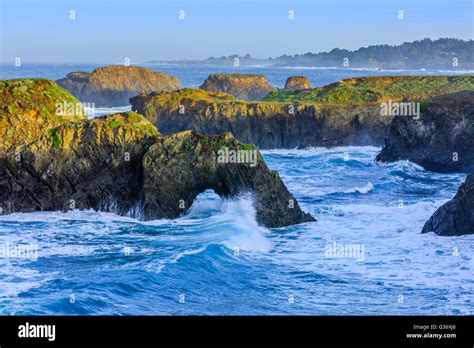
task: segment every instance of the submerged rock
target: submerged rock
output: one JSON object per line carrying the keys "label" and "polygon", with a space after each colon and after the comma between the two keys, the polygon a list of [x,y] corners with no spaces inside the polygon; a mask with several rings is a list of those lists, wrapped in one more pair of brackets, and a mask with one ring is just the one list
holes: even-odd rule
{"label": "submerged rock", "polygon": [[243,100],[259,100],[275,89],[270,84],[265,76],[261,75],[247,74],[215,74],[209,76],[200,87],[200,89],[213,92],[219,92],[231,94],[237,98]]}
{"label": "submerged rock", "polygon": [[472,90],[447,95],[431,99],[422,103],[421,117],[417,120],[410,117],[398,116],[393,119],[385,146],[376,160],[387,162],[402,160],[409,160],[422,166],[427,170],[439,172],[474,172],[474,91]]}
{"label": "submerged rock", "polygon": [[474,78],[469,76],[445,77],[381,77],[349,79],[325,87],[296,92],[285,90],[280,90],[267,96],[264,101],[252,102],[241,101],[228,94],[192,89],[183,89],[176,92],[143,94],[131,99],[132,109],[144,115],[159,128],[160,132],[167,134],[190,129],[208,135],[232,132],[235,137],[243,142],[257,144],[259,148],[288,148],[314,146],[371,145],[382,146],[394,115],[381,114],[382,105],[389,101],[400,102],[406,100],[415,102],[421,97],[437,95],[446,91],[455,91],[470,88],[474,89]]}
{"label": "submerged rock", "polygon": [[[11,145],[0,150],[0,214],[19,212],[89,209],[112,212],[144,219],[175,218],[187,211],[198,194],[210,188],[223,197],[233,197],[242,193],[251,193],[255,199],[257,220],[268,227],[278,227],[315,220],[312,216],[302,212],[296,200],[288,191],[276,172],[270,171],[256,148],[252,145],[241,144],[229,134],[207,137],[189,131],[163,137],[153,124],[137,113],[130,112],[115,114],[89,120],[77,120],[66,118],[51,128],[42,128],[33,132],[30,140],[17,147]],[[252,161],[219,161],[221,148],[253,155]],[[34,105],[19,103],[18,118],[29,117],[30,122],[40,124],[37,119],[45,116],[41,113],[34,113]],[[24,125],[27,121],[7,124],[14,135],[18,130],[16,125]],[[2,121],[7,118],[2,113]]]}
{"label": "submerged rock", "polygon": [[309,79],[304,76],[291,76],[287,78],[285,85],[285,89],[287,89],[295,91],[299,90],[310,89],[311,87]]}
{"label": "submerged rock", "polygon": [[75,72],[69,73],[66,77],[56,81],[59,85],[65,88],[83,102],[88,103],[95,103],[97,107],[104,106],[106,107],[127,105],[130,97],[137,95],[143,92],[164,91],[172,91],[178,89],[180,85],[180,81],[176,78],[167,74],[136,66],[107,66],[95,69],[92,73],[84,72]]}
{"label": "submerged rock", "polygon": [[459,188],[457,194],[449,201],[436,210],[436,211],[426,223],[423,228],[422,233],[434,232],[435,234],[443,236],[456,236],[468,234],[474,234],[474,173],[471,173],[463,184]]}

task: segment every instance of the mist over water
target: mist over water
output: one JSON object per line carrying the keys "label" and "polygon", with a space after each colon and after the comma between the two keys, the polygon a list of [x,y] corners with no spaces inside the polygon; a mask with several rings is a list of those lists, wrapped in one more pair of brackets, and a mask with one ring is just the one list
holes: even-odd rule
{"label": "mist over water", "polygon": [[[38,260],[0,259],[0,314],[9,315],[41,314],[137,314],[216,315],[283,314],[341,315],[346,314],[474,314],[474,262],[472,258],[474,236],[446,237],[420,233],[423,224],[437,207],[452,197],[465,176],[460,174],[433,174],[409,162],[378,164],[373,160],[380,149],[372,147],[343,147],[334,149],[272,150],[262,152],[271,169],[278,170],[283,180],[305,210],[311,212],[319,221],[285,228],[267,229],[257,224],[251,197],[243,196],[230,200],[223,200],[209,190],[198,197],[186,215],[175,220],[159,220],[143,222],[109,213],[86,211],[16,214],[0,217],[0,241],[13,244],[30,243],[38,245]],[[327,255],[327,247],[335,244],[363,246],[363,258],[345,254]]]}

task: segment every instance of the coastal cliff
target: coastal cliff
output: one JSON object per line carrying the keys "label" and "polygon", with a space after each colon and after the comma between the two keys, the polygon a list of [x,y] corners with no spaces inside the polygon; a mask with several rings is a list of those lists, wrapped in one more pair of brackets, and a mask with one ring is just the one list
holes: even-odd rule
{"label": "coastal cliff", "polygon": [[[189,131],[163,137],[152,124],[141,115],[133,112],[115,114],[89,120],[63,118],[32,133],[30,137],[19,146],[1,139],[6,144],[0,152],[0,214],[25,212],[81,209],[94,209],[145,219],[176,218],[188,210],[196,196],[207,189],[212,189],[223,197],[232,197],[248,192],[254,197],[258,222],[269,227],[277,227],[315,220],[312,216],[302,212],[296,200],[286,188],[277,173],[269,170],[255,146],[240,143],[229,134],[207,137]],[[255,163],[231,163],[218,161],[218,154],[220,149],[255,151]],[[24,118],[19,124],[35,123],[45,115],[34,112],[37,105],[19,103],[19,107],[25,105],[24,109],[16,110],[19,118]],[[25,80],[25,94],[34,99],[45,91],[30,90],[30,83]],[[49,81],[45,88],[52,91],[59,87],[53,82]],[[15,134],[18,130],[15,123],[9,123],[9,130]],[[73,98],[61,88],[66,100]],[[1,112],[2,121],[9,116]],[[15,99],[9,99],[8,107]]]}
{"label": "coastal cliff", "polygon": [[377,157],[377,160],[387,162],[402,160],[409,160],[422,166],[427,170],[439,172],[474,172],[474,90],[470,90],[442,96],[425,101],[422,105],[421,117],[417,119],[406,117],[398,116],[393,119],[385,146]]}
{"label": "coastal cliff", "polygon": [[281,90],[272,92],[262,101],[251,102],[238,100],[233,95],[186,88],[173,92],[142,94],[131,99],[132,109],[142,114],[157,126],[161,133],[167,134],[190,129],[207,135],[231,132],[238,139],[244,142],[256,144],[260,148],[286,148],[316,146],[368,145],[381,146],[386,138],[388,129],[394,116],[381,114],[382,103],[408,101],[412,102],[455,91],[474,89],[474,77],[469,75],[456,77],[434,76],[415,77],[409,76],[394,77],[388,76],[347,79],[324,87],[301,91]]}

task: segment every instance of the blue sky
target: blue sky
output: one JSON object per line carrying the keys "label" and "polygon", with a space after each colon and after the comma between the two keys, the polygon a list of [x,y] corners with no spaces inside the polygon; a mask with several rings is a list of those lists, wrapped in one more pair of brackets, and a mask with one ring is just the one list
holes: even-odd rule
{"label": "blue sky", "polygon": [[[286,54],[327,51],[335,47],[353,49],[373,44],[396,44],[423,38],[455,37],[465,39],[473,39],[473,0],[252,0],[0,0],[1,40],[0,60],[5,63],[12,62],[19,56],[23,62],[76,63],[117,63],[128,57],[135,63],[158,59],[195,59],[234,54],[247,54],[261,58]],[[185,10],[185,20],[179,20],[179,10]],[[404,11],[404,20],[397,19],[399,9]],[[69,17],[71,10],[75,11],[76,18],[72,21]],[[291,9],[296,17],[290,21],[288,14]]]}

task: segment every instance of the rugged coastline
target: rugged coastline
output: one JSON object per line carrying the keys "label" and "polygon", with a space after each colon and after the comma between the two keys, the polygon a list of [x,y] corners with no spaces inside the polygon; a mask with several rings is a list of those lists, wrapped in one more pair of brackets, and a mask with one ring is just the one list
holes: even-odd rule
{"label": "rugged coastline", "polygon": [[[256,167],[245,163],[218,163],[217,152],[221,147],[259,151],[253,146],[242,144],[233,138],[230,134],[208,137],[189,131],[163,137],[153,125],[142,116],[131,111],[88,120],[76,120],[65,117],[56,124],[47,125],[28,140],[20,144],[9,142],[7,137],[1,139],[4,146],[0,155],[0,206],[2,214],[39,211],[86,209],[109,211],[145,219],[175,218],[185,213],[197,195],[207,189],[212,189],[223,197],[232,197],[248,192],[254,196],[258,222],[269,227],[278,227],[315,220],[312,216],[302,212],[295,198],[288,191],[276,172],[270,171],[259,153]],[[51,101],[51,105],[63,102],[62,96],[68,93],[49,80],[44,88],[36,88],[38,84],[44,84],[45,80],[33,81],[32,86],[28,80],[24,83],[32,93],[23,93],[13,98],[20,105],[26,105],[25,109],[8,112],[11,95],[6,93],[1,97],[7,106],[0,120],[10,125],[10,129],[15,134],[14,119],[25,118],[24,123],[33,122],[44,116],[42,112],[43,104],[27,104],[21,99],[43,93],[45,88],[62,90],[61,95]],[[18,80],[13,82],[3,81],[5,85],[22,82]]]}

